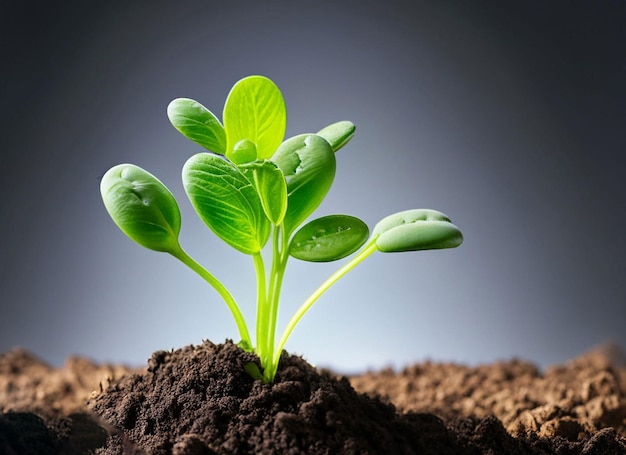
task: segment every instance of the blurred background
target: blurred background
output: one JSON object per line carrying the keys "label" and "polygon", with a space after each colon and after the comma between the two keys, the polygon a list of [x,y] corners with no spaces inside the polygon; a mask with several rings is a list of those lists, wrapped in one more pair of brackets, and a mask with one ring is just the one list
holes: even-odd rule
{"label": "blurred background", "polygon": [[[4,0],[0,2],[0,152],[0,352],[21,345],[55,366],[72,354],[142,366],[154,350],[237,337],[236,325],[215,291],[172,257],[136,246],[118,230],[106,213],[99,194],[99,179],[113,164],[134,162],[159,177],[178,198],[183,218],[181,244],[230,288],[254,328],[254,271],[251,259],[224,246],[194,214],[181,186],[180,171],[184,162],[200,148],[177,133],[166,118],[166,105],[175,97],[194,97],[220,117],[230,86],[246,75],[261,74],[272,78],[283,92],[288,112],[287,136],[313,131],[344,118],[357,124],[356,136],[339,154],[336,182],[317,214],[346,213],[360,217],[372,227],[383,216],[409,208],[433,208],[448,214],[466,238],[459,249],[403,254],[375,254],[345,277],[314,305],[287,342],[287,349],[316,364],[347,373],[388,366],[399,367],[426,359],[474,364],[518,357],[546,366],[564,361],[609,340],[626,346],[626,236],[624,232],[626,201],[626,2],[620,1],[325,1],[140,1],[136,2]],[[342,263],[312,264],[292,260],[286,276],[279,325],[281,329],[304,299]]]}

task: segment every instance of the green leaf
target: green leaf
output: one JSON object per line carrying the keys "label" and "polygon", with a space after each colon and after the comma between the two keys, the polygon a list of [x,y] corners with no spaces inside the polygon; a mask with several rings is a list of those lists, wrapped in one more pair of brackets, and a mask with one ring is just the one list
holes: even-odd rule
{"label": "green leaf", "polygon": [[211,112],[201,104],[191,99],[185,98],[178,98],[170,102],[167,109],[167,114],[170,121],[175,128],[185,137],[197,143],[208,150],[223,155],[226,151],[226,134],[224,129],[218,118]]}
{"label": "green leaf", "polygon": [[281,170],[272,161],[257,161],[245,164],[239,167],[242,172],[255,187],[258,193],[265,213],[267,217],[273,224],[278,225],[283,221],[287,208],[287,188],[285,178]]}
{"label": "green leaf", "polygon": [[108,212],[115,223],[127,236],[137,243],[147,248],[158,251],[171,253],[180,249],[178,239],[181,223],[180,211],[173,195],[156,177],[139,167],[131,164],[120,164],[107,171],[101,181],[100,189],[103,201]]}
{"label": "green leaf", "polygon": [[321,137],[314,134],[304,134],[288,139],[280,146],[271,160],[276,163],[283,173],[287,181],[288,203],[287,212],[285,216],[284,225],[287,234],[293,232],[321,203],[331,186],[335,176],[336,162],[334,153],[329,143]]}
{"label": "green leaf", "polygon": [[254,254],[259,252],[268,240],[270,229],[269,221],[265,215],[257,192],[253,185],[233,163],[217,155],[206,153],[200,153],[193,156],[184,164],[182,177],[185,190],[194,208],[200,217],[215,234],[232,247],[246,254]]}
{"label": "green leaf", "polygon": [[236,143],[229,157],[232,162],[236,164],[242,164],[252,162],[256,160],[257,154],[256,145],[251,141],[247,139],[243,139]]}
{"label": "green leaf", "polygon": [[230,158],[236,143],[245,139],[253,142],[256,146],[256,159],[267,159],[274,153],[283,140],[286,128],[286,109],[282,94],[276,85],[268,78],[261,76],[249,76],[237,82],[230,91],[225,104],[223,117],[227,140],[227,147],[226,156]]}
{"label": "green leaf", "polygon": [[243,366],[245,372],[251,377],[255,380],[263,381],[263,376],[259,367],[256,363],[252,362],[246,362]]}
{"label": "green leaf", "polygon": [[365,242],[369,235],[369,230],[366,224],[356,217],[345,215],[330,215],[313,220],[305,225],[295,233],[290,245],[290,255],[298,259],[314,262],[328,262],[344,258],[359,249]]}
{"label": "green leaf", "polygon": [[340,121],[327,126],[317,133],[317,135],[321,136],[329,142],[334,152],[336,152],[346,144],[354,136],[355,130],[355,125],[349,121]]}
{"label": "green leaf", "polygon": [[373,235],[376,239],[377,248],[383,252],[396,252],[450,248],[457,247],[463,242],[463,236],[459,229],[453,224],[447,216],[438,211],[427,209],[415,209],[396,213],[381,220],[374,228]]}

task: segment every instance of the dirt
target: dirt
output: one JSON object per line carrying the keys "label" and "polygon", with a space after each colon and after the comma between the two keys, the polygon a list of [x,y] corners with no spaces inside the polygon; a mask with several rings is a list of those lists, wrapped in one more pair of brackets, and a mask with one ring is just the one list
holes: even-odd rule
{"label": "dirt", "polygon": [[58,454],[171,454],[175,455],[216,454],[456,454],[626,454],[626,355],[618,346],[603,346],[561,365],[555,365],[542,372],[533,364],[515,359],[476,367],[448,363],[422,362],[398,371],[384,369],[346,378],[311,366],[302,358],[284,353],[274,385],[263,384],[245,373],[244,365],[258,361],[254,355],[241,351],[234,343],[213,344],[207,341],[200,345],[153,353],[145,369],[95,363],[83,358],[70,357],[62,368],[52,368],[28,352],[17,348],[0,355],[0,455]]}

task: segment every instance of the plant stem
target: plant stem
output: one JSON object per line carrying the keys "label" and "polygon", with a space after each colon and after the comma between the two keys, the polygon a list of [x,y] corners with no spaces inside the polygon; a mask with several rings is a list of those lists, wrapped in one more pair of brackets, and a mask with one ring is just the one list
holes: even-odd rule
{"label": "plant stem", "polygon": [[268,336],[267,331],[269,319],[269,315],[267,301],[267,290],[265,267],[261,252],[253,254],[253,257],[257,280],[257,311],[256,334],[256,352],[260,359],[262,367],[264,366],[272,356],[272,351],[268,344]]}
{"label": "plant stem", "polygon": [[[269,304],[268,331],[268,344],[270,351],[270,355],[268,359],[268,364],[264,365],[265,371],[270,372],[274,370],[272,363],[274,358],[275,338],[281,289],[284,275],[288,258],[288,245],[285,237],[280,225],[275,226],[272,244],[272,267],[269,286],[268,300]],[[269,377],[264,377],[265,382],[270,382]]]}
{"label": "plant stem", "polygon": [[252,343],[245,320],[235,300],[223,284],[213,275],[198,263],[181,248],[170,252],[174,256],[198,274],[216,290],[224,300],[231,312],[235,320],[239,330],[242,341],[247,347],[252,348]]}
{"label": "plant stem", "polygon": [[273,381],[277,368],[281,353],[288,338],[295,327],[302,317],[324,292],[325,292],[336,282],[374,252],[377,251],[376,242],[376,238],[372,238],[368,244],[350,261],[330,276],[299,308],[293,316],[287,325],[277,346],[272,363],[272,369],[267,375],[270,382]]}

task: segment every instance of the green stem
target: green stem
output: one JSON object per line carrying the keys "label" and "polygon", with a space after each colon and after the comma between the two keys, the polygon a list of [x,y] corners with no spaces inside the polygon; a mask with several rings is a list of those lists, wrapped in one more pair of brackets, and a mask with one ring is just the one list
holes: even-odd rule
{"label": "green stem", "polygon": [[268,347],[268,337],[267,332],[269,314],[268,313],[265,266],[261,252],[253,254],[253,257],[257,280],[257,312],[256,335],[256,351],[261,361],[261,365],[265,365],[272,356],[272,351]]}
{"label": "green stem", "polygon": [[252,343],[245,320],[236,302],[230,293],[222,283],[214,276],[192,258],[181,248],[170,253],[194,271],[214,288],[218,292],[225,302],[230,310],[235,320],[239,330],[242,341],[247,347],[252,348]]}
{"label": "green stem", "polygon": [[326,291],[336,282],[374,252],[377,251],[376,242],[376,238],[372,238],[368,244],[349,262],[339,269],[326,280],[300,307],[293,316],[287,325],[279,342],[272,361],[272,365],[273,371],[268,372],[268,378],[271,383],[276,372],[281,353],[288,338],[297,324],[306,312],[318,299]]}
{"label": "green stem", "polygon": [[275,227],[272,246],[273,258],[269,291],[269,318],[268,335],[269,337],[268,344],[270,351],[269,362],[265,367],[268,372],[275,370],[272,364],[274,356],[274,348],[279,305],[282,282],[284,275],[288,258],[288,245],[285,239],[284,232],[281,232],[281,225]]}

